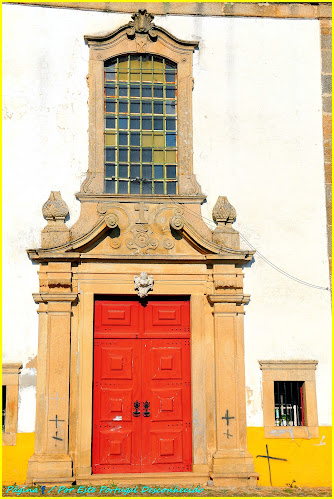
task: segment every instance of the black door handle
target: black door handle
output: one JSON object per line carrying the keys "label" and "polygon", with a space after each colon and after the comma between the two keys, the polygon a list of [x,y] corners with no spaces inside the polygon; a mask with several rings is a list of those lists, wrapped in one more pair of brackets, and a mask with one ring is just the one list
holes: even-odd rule
{"label": "black door handle", "polygon": [[143,401],[143,406],[145,410],[143,413],[144,418],[145,417],[149,417],[150,416],[150,412],[148,410],[150,406],[150,402],[146,401],[144,403]]}
{"label": "black door handle", "polygon": [[135,411],[133,413],[134,417],[139,417],[140,415],[140,411],[138,411],[138,409],[140,406],[140,402],[136,401],[135,400],[134,405]]}

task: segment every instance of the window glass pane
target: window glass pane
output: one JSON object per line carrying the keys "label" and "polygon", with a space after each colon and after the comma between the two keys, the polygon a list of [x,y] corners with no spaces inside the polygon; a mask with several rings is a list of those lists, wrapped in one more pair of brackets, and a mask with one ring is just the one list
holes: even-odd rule
{"label": "window glass pane", "polygon": [[167,133],[166,136],[166,146],[169,147],[176,147],[176,136],[175,132],[174,134]]}
{"label": "window glass pane", "polygon": [[143,102],[142,107],[142,112],[147,114],[148,113],[152,113],[152,105],[151,101],[146,101],[148,102]]}
{"label": "window glass pane", "polygon": [[152,149],[144,148],[142,150],[142,162],[151,162],[152,160]]}
{"label": "window glass pane", "polygon": [[106,112],[109,113],[115,113],[115,107],[116,109],[115,102],[113,101],[107,101],[106,104]]}
{"label": "window glass pane", "polygon": [[163,130],[163,120],[162,118],[158,118],[154,117],[154,130]]}
{"label": "window glass pane", "polygon": [[130,162],[139,162],[140,160],[140,149],[138,148],[131,148],[130,151]]}
{"label": "window glass pane", "polygon": [[152,182],[143,182],[142,187],[142,193],[145,194],[151,194],[152,192]]}
{"label": "window glass pane", "polygon": [[105,183],[105,189],[106,193],[114,194],[115,192],[115,187],[116,181],[114,180],[106,180]]}
{"label": "window glass pane", "polygon": [[120,180],[118,183],[118,187],[119,193],[128,193],[128,183],[129,182]]}
{"label": "window glass pane", "polygon": [[128,113],[128,101],[126,100],[120,100],[119,103],[119,112],[122,113]]}
{"label": "window glass pane", "polygon": [[109,178],[116,176],[115,175],[115,165],[107,164],[106,167],[106,177]]}
{"label": "window glass pane", "polygon": [[166,175],[168,179],[172,179],[176,178],[176,166],[172,165],[167,165],[166,168]]}
{"label": "window glass pane", "polygon": [[176,194],[176,182],[167,182],[167,194]]}
{"label": "window glass pane", "polygon": [[[140,134],[138,133],[131,133],[130,136],[130,142],[131,146],[135,145],[139,146],[140,144]],[[133,128],[132,126],[131,128]]]}
{"label": "window glass pane", "polygon": [[140,97],[140,86],[138,85],[130,85],[130,96],[133,97]]}
{"label": "window glass pane", "polygon": [[128,127],[128,118],[126,117],[119,117],[119,124],[118,122],[119,129],[127,129]]}
{"label": "window glass pane", "polygon": [[128,145],[128,133],[126,132],[120,132],[119,135],[119,145]]}
{"label": "window glass pane", "polygon": [[162,182],[154,182],[154,193],[157,194],[164,194],[164,183]]}
{"label": "window glass pane", "polygon": [[142,175],[144,179],[152,179],[152,165],[143,165],[142,170]]}
{"label": "window glass pane", "polygon": [[105,135],[105,145],[108,146],[112,146],[116,145],[116,134],[114,133],[109,133]]}
{"label": "window glass pane", "polygon": [[139,181],[137,182],[131,182],[130,185],[130,193],[135,194],[140,194],[140,183]]}
{"label": "window glass pane", "polygon": [[152,97],[152,86],[150,85],[143,85],[142,88],[142,97]]}
{"label": "window glass pane", "polygon": [[130,178],[134,179],[135,178],[140,177],[140,165],[132,165],[131,163],[130,170]]}
{"label": "window glass pane", "polygon": [[115,127],[115,118],[106,118],[106,128],[109,129],[114,129]]}
{"label": "window glass pane", "polygon": [[138,129],[139,131],[140,127],[140,118],[138,117],[130,117],[130,128],[134,130]]}
{"label": "window glass pane", "polygon": [[[177,77],[176,65],[162,57],[148,54],[131,54],[113,58],[104,63],[105,95],[105,192],[123,194],[132,193],[139,194],[164,193],[175,194],[177,190],[177,121],[176,117]],[[155,181],[151,182],[153,173]]]}
{"label": "window glass pane", "polygon": [[122,178],[128,178],[128,165],[119,165],[119,177]]}
{"label": "window glass pane", "polygon": [[119,161],[122,162],[127,162],[128,160],[128,148],[120,148],[119,151]]}
{"label": "window glass pane", "polygon": [[163,171],[163,165],[154,165],[154,178],[158,179],[162,179],[164,178]]}
{"label": "window glass pane", "polygon": [[139,114],[140,112],[140,102],[139,100],[135,101],[136,100],[131,100],[130,107],[130,113],[134,113]]}
{"label": "window glass pane", "polygon": [[154,97],[161,98],[163,97],[163,86],[161,85],[155,85],[154,88]]}
{"label": "window glass pane", "polygon": [[115,160],[115,148],[106,148],[105,153],[105,157],[106,161],[110,162],[114,162]]}

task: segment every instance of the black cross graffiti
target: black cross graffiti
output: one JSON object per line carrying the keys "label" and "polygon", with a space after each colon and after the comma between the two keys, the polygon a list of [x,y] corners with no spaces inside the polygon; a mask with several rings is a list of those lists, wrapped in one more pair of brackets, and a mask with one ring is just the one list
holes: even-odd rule
{"label": "black cross graffiti", "polygon": [[222,417],[222,419],[226,419],[227,425],[228,427],[229,425],[229,421],[230,419],[234,419],[235,418],[228,415],[228,411],[227,409],[224,417]]}
{"label": "black cross graffiti", "polygon": [[59,441],[63,441],[63,439],[59,437],[58,436],[58,431],[56,431],[56,436],[52,436],[52,438]]}
{"label": "black cross graffiti", "polygon": [[227,429],[227,432],[222,433],[228,436],[226,437],[228,438],[233,437],[233,435],[229,433],[229,429]]}
{"label": "black cross graffiti", "polygon": [[269,455],[268,446],[266,443],[266,455],[257,455],[256,457],[266,458],[268,461],[269,472],[271,487],[272,485],[271,471],[270,464],[270,459],[285,461],[287,461],[287,459],[274,457],[270,456]]}
{"label": "black cross graffiti", "polygon": [[64,422],[64,420],[62,420],[58,419],[58,417],[56,413],[55,419],[52,419],[48,421],[55,422],[56,424],[56,428],[58,428],[58,422]]}

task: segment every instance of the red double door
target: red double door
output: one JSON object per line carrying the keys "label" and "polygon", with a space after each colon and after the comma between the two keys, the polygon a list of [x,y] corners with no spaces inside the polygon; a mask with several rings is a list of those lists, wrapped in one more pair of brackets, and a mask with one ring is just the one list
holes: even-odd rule
{"label": "red double door", "polygon": [[189,300],[150,300],[144,305],[138,301],[124,300],[97,301],[95,305],[94,350],[93,430],[92,465],[93,473],[114,473],[184,471],[190,471],[192,461],[191,428],[190,351],[190,323]]}

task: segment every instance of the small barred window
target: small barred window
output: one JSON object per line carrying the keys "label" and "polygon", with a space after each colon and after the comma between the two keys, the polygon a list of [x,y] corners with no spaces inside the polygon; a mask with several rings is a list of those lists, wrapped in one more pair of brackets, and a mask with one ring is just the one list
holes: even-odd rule
{"label": "small barred window", "polygon": [[105,75],[105,193],[120,194],[177,194],[177,69],[175,64],[164,58],[151,55],[132,55],[120,56],[106,61],[104,65]]}
{"label": "small barred window", "polygon": [[304,407],[303,386],[304,382],[300,381],[274,381],[275,407],[275,426],[305,426],[304,413]]}

